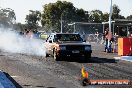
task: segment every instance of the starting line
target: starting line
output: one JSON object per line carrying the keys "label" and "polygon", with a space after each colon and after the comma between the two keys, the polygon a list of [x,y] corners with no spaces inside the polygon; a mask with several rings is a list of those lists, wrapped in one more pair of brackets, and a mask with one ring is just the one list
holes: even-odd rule
{"label": "starting line", "polygon": [[132,56],[123,56],[119,57],[113,57],[118,60],[123,60],[127,61],[132,62]]}

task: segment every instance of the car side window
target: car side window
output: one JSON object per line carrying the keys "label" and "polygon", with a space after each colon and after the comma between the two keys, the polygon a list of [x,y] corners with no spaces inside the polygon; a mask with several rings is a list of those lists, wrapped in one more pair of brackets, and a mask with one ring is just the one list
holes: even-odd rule
{"label": "car side window", "polygon": [[50,35],[47,41],[47,42],[51,42],[49,43],[53,42],[53,37],[54,39],[53,35]]}
{"label": "car side window", "polygon": [[48,42],[50,37],[50,34],[46,41]]}
{"label": "car side window", "polygon": [[58,40],[56,35],[54,35],[53,41],[56,42],[58,41],[56,40]]}
{"label": "car side window", "polygon": [[48,36],[46,40],[47,43],[48,41],[50,36]]}

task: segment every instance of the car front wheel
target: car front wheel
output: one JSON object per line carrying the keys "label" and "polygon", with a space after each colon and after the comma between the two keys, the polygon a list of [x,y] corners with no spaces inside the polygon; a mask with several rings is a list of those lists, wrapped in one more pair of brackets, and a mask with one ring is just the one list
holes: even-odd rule
{"label": "car front wheel", "polygon": [[60,56],[57,55],[55,51],[53,54],[53,57],[55,61],[59,61],[60,60]]}
{"label": "car front wheel", "polygon": [[46,57],[49,57],[49,55],[50,54],[46,53]]}

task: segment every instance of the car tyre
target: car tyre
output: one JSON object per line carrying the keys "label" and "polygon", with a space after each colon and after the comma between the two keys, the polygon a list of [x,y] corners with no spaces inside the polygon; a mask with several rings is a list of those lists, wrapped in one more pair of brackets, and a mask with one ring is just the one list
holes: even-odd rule
{"label": "car tyre", "polygon": [[86,62],[90,60],[91,56],[91,53],[87,55],[85,55],[85,60]]}
{"label": "car tyre", "polygon": [[49,55],[50,54],[46,53],[46,57],[49,57]]}
{"label": "car tyre", "polygon": [[89,55],[85,55],[85,58],[88,58],[86,59],[91,58],[91,53],[87,54]]}

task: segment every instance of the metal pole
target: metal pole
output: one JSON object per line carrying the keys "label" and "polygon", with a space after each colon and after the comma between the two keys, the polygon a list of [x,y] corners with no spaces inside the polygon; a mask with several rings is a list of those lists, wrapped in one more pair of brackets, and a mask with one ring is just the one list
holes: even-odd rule
{"label": "metal pole", "polygon": [[74,22],[74,29],[73,33],[75,33],[76,26]]}
{"label": "metal pole", "polygon": [[114,30],[115,26],[114,28],[115,24],[114,22],[113,24],[113,35],[115,35],[114,32],[115,34]]}
{"label": "metal pole", "polygon": [[61,16],[61,34],[63,31],[62,26],[63,28],[62,24],[63,26],[62,21],[62,13]]}
{"label": "metal pole", "polygon": [[104,32],[104,23],[103,25],[103,34]]}
{"label": "metal pole", "polygon": [[127,25],[127,38],[129,35],[129,30]]}
{"label": "metal pole", "polygon": [[111,0],[110,4],[110,8],[109,19],[109,28],[108,41],[108,48],[110,44],[110,35],[109,35],[111,32],[111,22],[112,10],[112,0]]}

